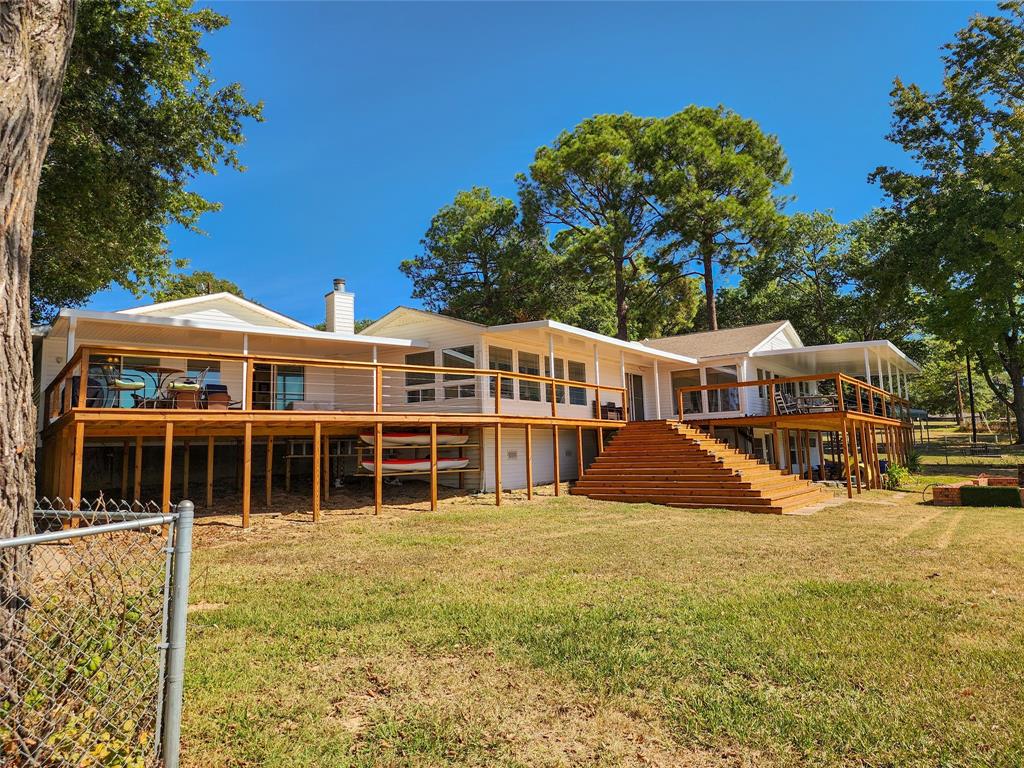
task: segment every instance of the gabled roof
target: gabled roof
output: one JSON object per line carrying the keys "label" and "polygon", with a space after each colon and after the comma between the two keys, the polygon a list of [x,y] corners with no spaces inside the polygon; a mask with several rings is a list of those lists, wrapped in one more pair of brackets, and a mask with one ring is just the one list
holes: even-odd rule
{"label": "gabled roof", "polygon": [[646,346],[684,356],[698,358],[737,354],[748,354],[756,351],[781,331],[791,332],[798,345],[800,345],[799,338],[789,320],[776,322],[674,336],[647,340],[642,343]]}
{"label": "gabled roof", "polygon": [[414,322],[419,318],[424,317],[478,329],[482,329],[488,327],[482,324],[426,310],[400,305],[388,312],[357,333],[364,334],[374,334],[382,327],[399,325],[403,322]]}
{"label": "gabled roof", "polygon": [[237,316],[239,320],[259,325],[300,330],[311,330],[309,326],[265,307],[257,303],[228,292],[216,293],[157,303],[121,310],[117,314],[171,317],[187,317],[203,311],[203,306],[208,305],[211,311],[220,311],[224,314]]}
{"label": "gabled roof", "polygon": [[691,364],[696,364],[696,359],[690,356],[678,354],[670,350],[657,349],[640,342],[626,341],[552,320],[540,320],[486,327],[487,334],[507,333],[538,329],[547,329],[571,336],[610,345],[634,352],[670,361]]}

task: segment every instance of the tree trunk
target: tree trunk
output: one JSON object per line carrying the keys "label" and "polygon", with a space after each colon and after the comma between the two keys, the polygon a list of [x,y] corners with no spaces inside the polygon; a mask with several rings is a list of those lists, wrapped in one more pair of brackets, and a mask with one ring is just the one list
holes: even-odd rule
{"label": "tree trunk", "polygon": [[713,271],[714,261],[714,249],[711,243],[706,242],[701,245],[701,250],[706,301],[706,311],[709,330],[718,330],[717,309]]}
{"label": "tree trunk", "polygon": [[[1022,381],[1022,366],[1013,358],[1006,368],[1011,379],[1013,396],[1011,406],[1013,411],[1017,434],[1015,444],[1024,444],[1024,381]],[[1010,439],[1014,439],[1011,433]]]}
{"label": "tree trunk", "polygon": [[[0,481],[0,539],[31,532],[36,438],[30,322],[29,272],[36,194],[71,45],[75,13],[75,0],[1,0],[0,5],[0,207],[0,323]],[[25,548],[3,550],[0,556],[0,688],[5,696],[16,695],[12,680],[23,624],[29,562]]]}
{"label": "tree trunk", "polygon": [[964,413],[964,407],[962,389],[959,371],[958,369],[954,371],[956,402],[956,410],[955,414],[957,426],[962,427],[964,423],[963,415]]}
{"label": "tree trunk", "polygon": [[628,341],[628,304],[626,298],[626,294],[624,274],[624,259],[620,257],[615,259],[615,291],[617,326],[617,330],[616,337],[622,340]]}

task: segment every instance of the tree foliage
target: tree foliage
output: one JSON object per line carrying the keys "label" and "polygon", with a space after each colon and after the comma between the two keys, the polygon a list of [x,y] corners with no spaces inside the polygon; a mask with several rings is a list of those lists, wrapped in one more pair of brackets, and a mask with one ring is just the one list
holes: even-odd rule
{"label": "tree foliage", "polygon": [[828,212],[796,213],[779,226],[774,247],[748,260],[740,269],[741,280],[737,286],[724,289],[719,295],[724,323],[731,326],[790,319],[807,345],[870,340],[891,339],[912,355],[922,352],[915,298],[905,276],[889,267],[894,234],[889,222],[879,211],[844,226]]}
{"label": "tree foliage", "polygon": [[[913,169],[879,168],[874,175],[892,201],[891,215],[902,231],[894,257],[920,293],[928,330],[959,348],[976,354],[982,372],[999,398],[1014,409],[1019,434],[1024,434],[1024,199],[1024,15],[1018,2],[1001,3],[999,14],[975,17],[945,48],[943,86],[932,94],[915,85],[896,81],[892,94],[895,121],[889,137],[911,156]],[[1000,387],[993,372],[1005,371],[1009,385]]]}
{"label": "tree foliage", "polygon": [[662,240],[660,252],[684,265],[696,263],[705,286],[705,316],[708,329],[718,329],[715,282],[715,272],[733,270],[754,253],[767,251],[779,231],[780,212],[787,200],[777,191],[791,179],[788,161],[777,138],[763,132],[755,121],[742,117],[723,107],[711,108],[692,105],[673,115],[651,122],[645,137],[645,155],[651,195],[661,213],[655,231]]}
{"label": "tree foliage", "polygon": [[232,281],[219,277],[208,271],[195,271],[191,273],[174,273],[160,281],[160,285],[150,293],[155,302],[164,302],[223,292],[230,293],[243,298],[247,298],[240,287]]}
{"label": "tree foliage", "polygon": [[457,194],[454,200],[435,215],[421,242],[422,253],[401,263],[400,269],[414,284],[413,296],[422,300],[429,309],[487,325],[538,319],[557,311],[560,298],[558,286],[561,282],[555,261],[535,223],[523,215],[515,202],[507,198],[495,197],[488,189],[476,187]]}
{"label": "tree foliage", "polygon": [[208,8],[194,9],[191,0],[153,3],[146,0],[97,0],[80,5],[70,60],[39,189],[31,279],[33,318],[43,321],[61,307],[82,304],[95,292],[115,283],[137,294],[158,284],[174,267],[164,229],[172,223],[196,232],[201,215],[221,207],[187,187],[195,177],[225,167],[242,170],[237,148],[243,141],[243,123],[248,119],[261,119],[261,105],[248,102],[238,83],[216,86],[202,37],[226,26],[228,18]]}
{"label": "tree foliage", "polygon": [[638,277],[653,249],[660,213],[650,197],[650,186],[642,162],[643,136],[652,121],[629,114],[616,115],[598,115],[583,121],[571,131],[561,133],[552,144],[538,148],[529,170],[529,178],[520,175],[521,194],[531,209],[535,208],[544,224],[556,228],[552,246],[566,262],[575,262],[577,273],[598,275],[607,271],[616,320],[615,335],[625,340],[629,335],[629,283]]}

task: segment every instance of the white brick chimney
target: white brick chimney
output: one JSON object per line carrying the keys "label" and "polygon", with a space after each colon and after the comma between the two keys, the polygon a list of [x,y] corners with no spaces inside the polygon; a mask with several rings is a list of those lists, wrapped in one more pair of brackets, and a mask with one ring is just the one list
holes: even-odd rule
{"label": "white brick chimney", "polygon": [[354,294],[345,290],[345,280],[340,278],[334,278],[333,290],[325,295],[326,309],[326,331],[348,334],[354,334]]}

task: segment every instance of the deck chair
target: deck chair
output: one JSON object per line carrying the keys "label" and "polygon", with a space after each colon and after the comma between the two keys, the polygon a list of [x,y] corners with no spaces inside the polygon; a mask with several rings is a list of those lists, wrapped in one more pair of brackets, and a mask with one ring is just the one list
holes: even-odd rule
{"label": "deck chair", "polygon": [[120,407],[121,392],[133,393],[133,397],[137,397],[139,392],[145,389],[146,383],[140,374],[129,373],[119,370],[113,364],[104,364],[99,367],[105,389],[103,407]]}
{"label": "deck chair", "polygon": [[776,413],[782,415],[789,415],[799,413],[798,407],[792,397],[780,391],[776,390],[775,397]]}

